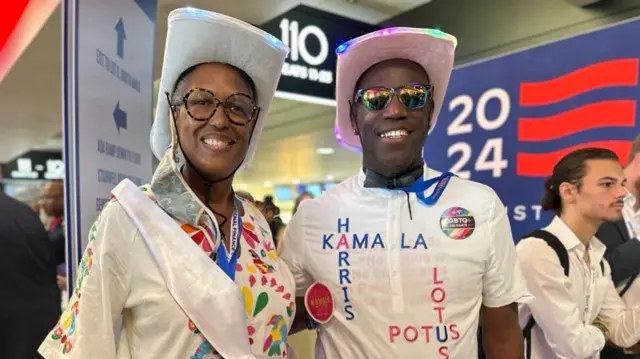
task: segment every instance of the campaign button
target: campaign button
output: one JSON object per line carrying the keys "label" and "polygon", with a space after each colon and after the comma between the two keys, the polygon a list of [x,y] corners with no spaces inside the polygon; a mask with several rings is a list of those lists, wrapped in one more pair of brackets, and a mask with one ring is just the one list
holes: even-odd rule
{"label": "campaign button", "polygon": [[440,219],[440,226],[443,233],[453,240],[463,240],[472,235],[475,229],[475,218],[467,209],[459,207],[452,207],[444,211]]}
{"label": "campaign button", "polygon": [[307,290],[305,294],[305,306],[310,317],[319,323],[324,324],[328,322],[333,316],[335,302],[331,291],[328,286],[320,282],[314,282]]}

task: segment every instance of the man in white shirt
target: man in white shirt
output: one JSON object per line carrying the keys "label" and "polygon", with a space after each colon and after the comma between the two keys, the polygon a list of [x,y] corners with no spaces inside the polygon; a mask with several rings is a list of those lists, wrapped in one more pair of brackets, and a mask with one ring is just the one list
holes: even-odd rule
{"label": "man in white shirt", "polygon": [[[624,200],[624,206],[621,219],[617,221],[604,223],[600,226],[596,235],[607,247],[605,255],[611,267],[613,281],[626,304],[631,306],[640,304],[640,282],[637,277],[640,270],[640,240],[637,235],[640,231],[640,181],[640,135],[634,140],[624,172],[627,180],[625,186],[628,192]],[[608,359],[639,359],[640,355],[626,355],[623,351],[616,348],[608,347],[602,351],[602,357]]]}
{"label": "man in white shirt", "polygon": [[531,328],[530,335],[524,334],[527,339],[527,359],[584,359],[597,358],[608,340],[618,346],[628,348],[640,340],[640,314],[636,308],[627,309],[613,286],[609,266],[603,258],[606,248],[594,235],[602,222],[620,219],[626,192],[624,188],[625,177],[616,155],[607,149],[585,148],[568,154],[557,163],[552,174],[545,183],[545,192],[542,202],[543,209],[556,212],[556,218],[541,232],[537,231],[518,243],[517,250],[521,265],[530,291],[536,298],[535,302],[520,306],[520,323],[523,328]]}
{"label": "man in white shirt", "polygon": [[520,270],[504,205],[491,188],[430,169],[423,162],[422,149],[429,130],[434,126],[441,107],[453,64],[456,38],[437,30],[396,28],[383,30],[358,38],[338,47],[337,84],[337,136],[347,147],[363,151],[363,170],[315,199],[303,202],[287,227],[281,254],[296,278],[297,296],[305,296],[303,307],[319,324],[316,358],[344,359],[413,358],[476,358],[478,354],[477,331],[481,312],[483,320],[485,352],[490,359],[521,359],[524,352],[522,334],[518,324],[516,302],[531,300]]}

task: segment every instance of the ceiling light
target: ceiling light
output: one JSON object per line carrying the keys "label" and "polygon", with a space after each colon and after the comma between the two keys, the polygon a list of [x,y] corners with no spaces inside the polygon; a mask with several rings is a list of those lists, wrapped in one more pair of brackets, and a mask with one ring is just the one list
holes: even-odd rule
{"label": "ceiling light", "polygon": [[332,181],[334,180],[334,176],[332,175],[327,175],[326,178],[327,181]]}
{"label": "ceiling light", "polygon": [[298,179],[293,179],[292,182],[292,184],[296,185],[300,184],[300,180]]}
{"label": "ceiling light", "polygon": [[272,187],[273,185],[274,184],[270,181],[264,181],[264,187]]}
{"label": "ceiling light", "polygon": [[321,155],[330,155],[334,153],[335,151],[333,148],[329,147],[322,147],[317,149],[317,153]]}

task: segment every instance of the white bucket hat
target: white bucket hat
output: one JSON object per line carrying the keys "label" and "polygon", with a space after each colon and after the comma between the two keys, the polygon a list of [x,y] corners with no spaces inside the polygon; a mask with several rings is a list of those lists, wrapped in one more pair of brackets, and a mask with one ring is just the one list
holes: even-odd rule
{"label": "white bucket hat", "polygon": [[289,47],[272,35],[240,20],[217,13],[193,8],[180,8],[171,12],[168,17],[168,28],[162,72],[158,93],[155,116],[150,137],[151,149],[160,161],[172,144],[172,122],[168,104],[164,96],[165,92],[171,93],[180,75],[190,67],[204,63],[216,62],[229,64],[243,70],[254,82],[260,112],[251,138],[246,156],[242,163],[243,168],[250,162],[254,155],[275,93],[285,59],[289,51]]}
{"label": "white bucket hat", "polygon": [[426,71],[434,88],[434,110],[430,130],[434,127],[443,103],[454,62],[454,54],[458,39],[440,30],[398,27],[379,30],[351,40],[339,46],[336,50],[337,57],[336,111],[337,115],[335,127],[336,138],[343,147],[355,151],[361,151],[360,137],[354,133],[351,123],[349,100],[352,100],[357,82],[364,72],[374,65],[383,61],[393,59],[406,59],[417,63]]}

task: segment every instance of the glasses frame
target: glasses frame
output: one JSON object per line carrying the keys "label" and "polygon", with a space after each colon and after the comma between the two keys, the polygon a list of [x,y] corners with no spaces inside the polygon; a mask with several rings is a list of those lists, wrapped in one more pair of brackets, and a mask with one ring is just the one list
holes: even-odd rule
{"label": "glasses frame", "polygon": [[[244,93],[233,93],[223,100],[220,100],[211,90],[196,87],[187,92],[182,98],[180,103],[172,103],[168,92],[165,92],[170,107],[173,111],[177,111],[182,105],[191,119],[201,122],[208,121],[214,116],[219,106],[223,104],[223,112],[228,120],[232,123],[239,126],[245,126],[255,120],[255,118],[260,114],[260,107],[256,105],[252,98],[248,95]],[[208,92],[214,100],[214,110],[208,118],[198,118],[194,117],[189,108],[187,101],[190,95],[197,91]],[[245,97],[252,103],[252,112],[250,117],[246,123],[240,123],[233,120],[226,111],[225,105],[230,98],[235,96],[240,96]]]}
{"label": "glasses frame", "polygon": [[[410,110],[415,110],[423,108],[427,105],[428,102],[432,100],[435,88],[432,84],[415,83],[411,83],[401,86],[392,88],[386,87],[374,87],[359,89],[354,97],[354,104],[363,103],[364,108],[369,111],[381,111],[385,109],[391,102],[394,97],[398,97],[399,102],[406,108]],[[412,86],[423,86],[425,89],[427,94],[427,98],[424,105],[414,108],[409,108],[400,100],[399,95],[400,91],[407,88]],[[364,95],[367,91],[376,89],[381,90],[387,90],[391,93],[388,100],[383,107],[377,110],[371,110],[364,106]]]}

